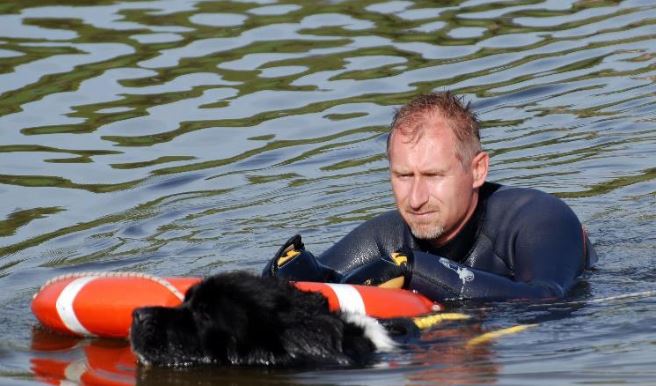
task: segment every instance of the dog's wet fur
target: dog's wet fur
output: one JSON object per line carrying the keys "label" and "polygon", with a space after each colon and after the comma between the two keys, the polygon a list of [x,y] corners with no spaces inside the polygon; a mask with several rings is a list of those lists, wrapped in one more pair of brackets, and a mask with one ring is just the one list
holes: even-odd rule
{"label": "dog's wet fur", "polygon": [[189,289],[183,303],[176,308],[158,307],[145,307],[134,310],[130,336],[132,348],[141,363],[147,366],[164,366],[223,365],[293,367],[314,366],[362,366],[371,363],[375,351],[392,349],[394,345],[383,327],[375,320],[365,316],[330,312],[327,301],[320,293],[302,292],[289,283],[270,278],[261,278],[242,272],[230,272],[209,277]]}

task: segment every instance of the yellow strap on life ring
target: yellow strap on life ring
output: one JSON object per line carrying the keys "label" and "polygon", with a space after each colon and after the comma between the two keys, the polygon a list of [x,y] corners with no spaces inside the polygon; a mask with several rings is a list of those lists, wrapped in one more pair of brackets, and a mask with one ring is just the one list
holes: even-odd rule
{"label": "yellow strap on life ring", "polygon": [[485,343],[503,336],[509,335],[521,332],[531,327],[537,326],[537,324],[528,324],[526,325],[518,325],[510,327],[492,331],[485,333],[477,337],[471,339],[466,343],[466,347],[470,347]]}
{"label": "yellow strap on life ring", "polygon": [[[405,278],[402,276],[398,276],[380,284],[376,287],[385,288],[390,288],[399,289],[403,288],[405,282]],[[364,284],[369,285],[366,281]]]}
{"label": "yellow strap on life ring", "polygon": [[416,326],[421,330],[427,329],[445,321],[451,321],[466,320],[470,318],[470,316],[465,314],[459,313],[438,313],[424,316],[416,317],[412,319]]}

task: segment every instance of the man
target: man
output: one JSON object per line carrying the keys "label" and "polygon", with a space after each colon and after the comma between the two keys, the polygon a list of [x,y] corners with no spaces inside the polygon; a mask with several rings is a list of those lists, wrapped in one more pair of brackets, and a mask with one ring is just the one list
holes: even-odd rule
{"label": "man", "polygon": [[406,288],[418,291],[435,300],[458,298],[491,299],[533,299],[562,297],[571,289],[582,272],[596,261],[596,255],[577,217],[566,204],[554,196],[532,189],[507,187],[485,181],[488,171],[489,155],[481,150],[478,119],[460,99],[448,92],[418,96],[398,111],[393,120],[388,140],[388,151],[391,184],[398,210],[381,214],[359,226],[316,259],[305,250],[299,236],[290,239],[267,266],[263,273],[293,280],[308,280],[371,284]]}

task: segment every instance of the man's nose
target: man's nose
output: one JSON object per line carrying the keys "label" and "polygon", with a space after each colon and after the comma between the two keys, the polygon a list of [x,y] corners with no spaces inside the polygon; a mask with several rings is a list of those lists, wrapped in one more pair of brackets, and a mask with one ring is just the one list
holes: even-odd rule
{"label": "man's nose", "polygon": [[410,193],[409,204],[413,210],[417,210],[421,208],[428,200],[429,195],[427,183],[421,177],[413,179],[412,188]]}

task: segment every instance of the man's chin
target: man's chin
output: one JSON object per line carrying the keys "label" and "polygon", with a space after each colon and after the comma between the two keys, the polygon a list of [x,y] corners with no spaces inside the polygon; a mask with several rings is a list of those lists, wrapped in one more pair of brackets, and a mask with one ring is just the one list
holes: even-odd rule
{"label": "man's chin", "polygon": [[439,238],[444,232],[444,228],[440,226],[421,224],[422,225],[414,224],[408,224],[412,233],[414,237],[424,240],[433,240]]}
{"label": "man's chin", "polygon": [[409,211],[405,211],[401,210],[400,213],[405,222],[409,227],[413,236],[418,239],[427,240],[437,239],[443,234],[445,229],[440,223],[440,217],[437,212],[426,216],[415,216]]}

